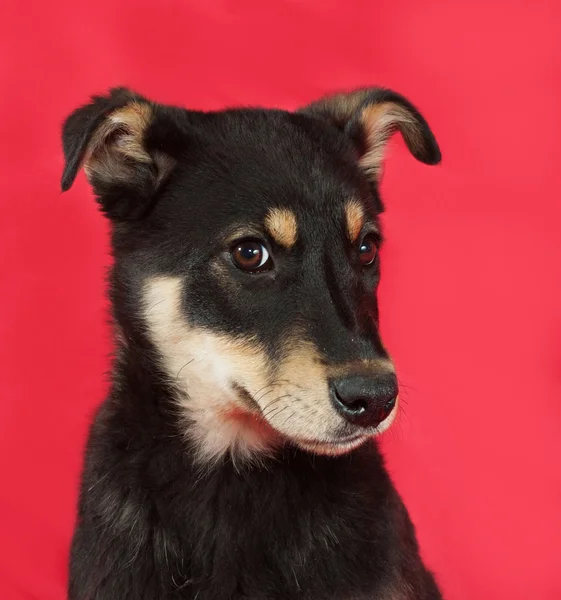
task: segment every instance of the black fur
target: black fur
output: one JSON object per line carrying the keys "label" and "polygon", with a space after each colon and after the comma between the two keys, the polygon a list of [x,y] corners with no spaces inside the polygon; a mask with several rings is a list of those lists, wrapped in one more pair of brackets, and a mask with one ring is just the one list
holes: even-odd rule
{"label": "black fur", "polygon": [[[375,224],[382,206],[375,183],[365,178],[357,163],[358,137],[312,106],[300,113],[246,109],[204,114],[150,103],[154,115],[142,141],[148,153],[173,160],[173,170],[160,181],[157,162],[127,165],[128,179],[113,182],[89,176],[102,209],[113,223],[112,243],[115,260],[110,293],[119,339],[111,393],[98,412],[89,437],[70,565],[69,600],[406,600],[437,600],[441,597],[433,578],[421,563],[412,523],[384,468],[383,462],[374,440],[343,456],[316,456],[297,448],[290,440],[260,464],[235,464],[228,456],[203,468],[195,461],[193,443],[186,441],[175,401],[173,382],[163,373],[140,313],[142,282],[154,275],[182,275],[191,282],[183,291],[182,312],[195,326],[235,336],[254,335],[273,361],[282,359],[284,349],[277,344],[291,323],[305,323],[307,334],[330,364],[387,356],[378,334],[376,301],[371,298],[379,279],[379,264],[366,273],[361,272],[342,228],[342,203],[352,197],[360,198]],[[269,207],[290,206],[302,227],[292,253],[272,245],[278,270],[254,277],[227,265],[233,288],[226,291],[208,265],[224,264],[223,233],[231,224],[261,222]],[[67,163],[61,187],[70,188],[93,133],[107,115],[132,101],[148,103],[146,99],[121,88],[72,113],[62,133]],[[373,91],[366,103],[383,99],[406,103],[421,122],[428,149],[423,162],[437,163],[441,156],[428,125],[411,105],[395,93]],[[350,128],[358,127],[353,113]]]}

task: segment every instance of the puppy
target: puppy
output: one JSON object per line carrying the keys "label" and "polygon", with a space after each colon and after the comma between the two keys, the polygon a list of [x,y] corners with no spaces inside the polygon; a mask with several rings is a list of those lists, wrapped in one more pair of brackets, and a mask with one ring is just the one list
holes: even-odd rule
{"label": "puppy", "polygon": [[65,164],[61,189],[68,190],[83,166],[103,213],[111,222],[114,265],[109,280],[117,345],[110,393],[95,417],[86,452],[77,523],[71,550],[69,594],[70,600],[435,600],[441,598],[434,579],[421,561],[412,523],[385,469],[374,438],[390,426],[399,405],[395,370],[379,335],[376,291],[380,276],[381,202],[378,186],[385,146],[392,133],[400,131],[413,157],[426,164],[438,164],[441,154],[427,122],[410,102],[395,92],[376,88],[330,96],[297,111],[242,109],[205,113],[157,104],[126,89],[115,89],[73,112],[62,127]]}

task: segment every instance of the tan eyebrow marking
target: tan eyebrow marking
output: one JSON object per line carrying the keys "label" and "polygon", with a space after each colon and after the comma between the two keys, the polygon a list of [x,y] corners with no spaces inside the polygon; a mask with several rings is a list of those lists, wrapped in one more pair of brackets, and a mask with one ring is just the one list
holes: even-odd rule
{"label": "tan eyebrow marking", "polygon": [[269,233],[278,244],[286,248],[290,248],[295,244],[297,237],[297,222],[295,214],[290,210],[283,208],[274,208],[269,211],[265,219],[265,225]]}
{"label": "tan eyebrow marking", "polygon": [[357,239],[363,227],[365,219],[365,215],[363,205],[356,200],[351,200],[346,204],[345,209],[347,231],[350,241],[354,243]]}

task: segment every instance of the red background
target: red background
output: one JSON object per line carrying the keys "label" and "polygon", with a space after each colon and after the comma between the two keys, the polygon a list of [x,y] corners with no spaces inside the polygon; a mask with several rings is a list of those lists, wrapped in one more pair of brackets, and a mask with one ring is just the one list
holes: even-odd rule
{"label": "red background", "polygon": [[107,262],[107,227],[98,214],[82,175],[70,194],[59,195],[61,156],[58,127],[66,114],[90,95],[116,84],[127,84],[156,99],[206,109],[246,103],[293,108],[331,89],[377,83],[390,86],[410,97],[430,121],[443,150],[443,165],[433,169],[414,162],[399,139],[393,144],[383,184],[387,210],[381,305],[386,341],[398,363],[405,403],[399,422],[385,437],[389,466],[417,524],[424,555],[436,573],[449,600],[561,599],[561,243],[560,238],[561,2],[498,0],[287,1],[234,0],[50,2],[3,1],[0,22],[0,559],[0,597],[4,600],[62,600],[65,596],[66,556],[73,523],[82,447],[91,412],[103,396],[109,344],[105,323],[104,272]]}

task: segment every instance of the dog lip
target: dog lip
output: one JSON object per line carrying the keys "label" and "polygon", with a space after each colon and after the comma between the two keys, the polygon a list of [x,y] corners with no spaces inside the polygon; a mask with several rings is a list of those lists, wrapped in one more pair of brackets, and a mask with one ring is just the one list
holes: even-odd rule
{"label": "dog lip", "polygon": [[315,440],[303,438],[297,438],[297,442],[307,445],[314,446],[314,445],[339,446],[343,446],[355,442],[359,440],[364,440],[372,435],[363,433],[330,440]]}
{"label": "dog lip", "polygon": [[351,441],[338,441],[323,442],[317,441],[311,442],[307,442],[303,440],[295,441],[296,445],[303,449],[303,450],[317,454],[328,455],[338,455],[345,454],[354,450],[366,442],[371,436],[367,435],[364,435]]}
{"label": "dog lip", "polygon": [[339,444],[344,444],[352,442],[362,438],[369,437],[367,434],[362,433],[358,433],[356,434],[344,437],[338,438],[332,442],[328,442],[330,443]]}

